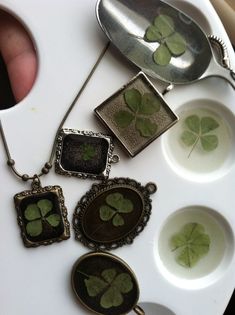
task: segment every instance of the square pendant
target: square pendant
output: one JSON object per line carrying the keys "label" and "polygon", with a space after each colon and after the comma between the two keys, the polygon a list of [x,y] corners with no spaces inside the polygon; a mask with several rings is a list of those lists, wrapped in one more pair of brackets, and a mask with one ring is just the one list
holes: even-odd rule
{"label": "square pendant", "polygon": [[133,157],[143,150],[148,145],[172,126],[178,121],[178,118],[170,108],[160,93],[156,89],[148,79],[144,73],[140,72],[137,76],[133,78],[130,82],[114,94],[95,109],[95,113],[117,138],[128,152],[131,157]]}
{"label": "square pendant", "polygon": [[26,247],[36,247],[42,245],[49,245],[53,243],[68,239],[70,236],[70,226],[67,217],[67,210],[65,206],[62,190],[59,186],[48,186],[43,188],[39,187],[19,193],[14,196],[14,201],[18,217],[18,223],[21,229],[21,234]]}
{"label": "square pendant", "polygon": [[113,162],[113,152],[114,146],[111,137],[102,134],[89,131],[80,131],[72,129],[62,129],[57,139],[57,145],[55,167],[56,173],[69,176],[73,176],[85,179],[87,178],[98,179],[104,179],[108,178],[111,166],[111,162]]}

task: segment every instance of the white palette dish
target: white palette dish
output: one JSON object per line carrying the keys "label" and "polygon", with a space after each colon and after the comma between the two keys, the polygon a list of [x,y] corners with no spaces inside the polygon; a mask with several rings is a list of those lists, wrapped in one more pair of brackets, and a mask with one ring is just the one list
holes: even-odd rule
{"label": "white palette dish", "polygon": [[[158,192],[152,197],[153,207],[151,218],[146,228],[131,246],[125,246],[112,252],[127,262],[137,275],[140,287],[140,302],[148,315],[194,315],[199,314],[222,315],[234,288],[235,273],[234,260],[234,229],[235,223],[233,189],[235,182],[234,149],[229,150],[228,157],[219,167],[202,174],[192,169],[186,169],[175,162],[174,155],[169,149],[170,130],[133,159],[128,158],[117,143],[116,149],[121,158],[120,164],[112,167],[110,177],[131,177],[144,184],[152,180],[158,184]],[[7,9],[23,21],[32,34],[39,55],[39,69],[35,85],[27,97],[15,107],[0,112],[12,155],[16,162],[17,168],[23,172],[32,173],[39,170],[48,158],[58,124],[96,60],[105,42],[95,17],[95,0],[78,1],[72,0],[69,4],[64,0],[57,1],[56,4],[44,0],[37,3],[27,0],[0,0],[0,7]],[[21,240],[12,198],[16,193],[29,188],[28,184],[18,181],[9,171],[5,165],[5,154],[1,144],[0,166],[1,170],[0,201],[1,216],[0,225],[1,315],[57,314],[88,314],[76,301],[70,287],[70,274],[74,261],[88,250],[75,240],[73,230],[70,240],[61,243],[35,249],[26,249]],[[195,274],[191,279],[166,267],[159,244],[162,232],[169,219],[184,209],[190,207],[200,207],[196,215],[201,211],[212,217],[224,234],[224,251],[216,266],[202,275]],[[94,117],[93,110],[137,73],[136,70],[111,48],[106,55],[65,125],[71,128],[107,132]],[[211,110],[211,104],[216,104],[213,108],[217,115],[230,111],[224,117],[231,131],[231,140],[234,144],[234,91],[224,80],[211,78],[192,85],[177,87],[165,97],[172,109],[180,113],[186,104],[194,108],[197,101]],[[192,16],[204,29],[209,34],[215,34],[222,38],[227,45],[233,68],[235,68],[235,59],[231,45],[221,23],[209,2],[203,0],[197,1],[197,9],[193,0],[181,1],[167,1],[174,4]],[[43,186],[58,184],[63,188],[70,222],[77,202],[90,187],[92,182],[56,175],[53,171],[42,179]],[[189,220],[185,216],[180,222]]]}

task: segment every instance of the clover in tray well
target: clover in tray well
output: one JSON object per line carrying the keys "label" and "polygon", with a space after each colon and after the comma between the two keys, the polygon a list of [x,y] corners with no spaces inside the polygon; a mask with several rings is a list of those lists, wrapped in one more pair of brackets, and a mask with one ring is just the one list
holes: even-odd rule
{"label": "clover in tray well", "polygon": [[170,241],[171,250],[177,252],[176,261],[182,266],[187,268],[191,268],[195,266],[202,257],[206,255],[209,251],[210,247],[210,240],[209,236],[205,233],[205,229],[203,225],[193,222],[194,223],[189,223],[183,226],[179,233],[173,235]]}
{"label": "clover in tray well", "polygon": [[148,27],[145,34],[145,40],[149,42],[158,42],[160,45],[156,50],[153,55],[153,59],[155,63],[162,66],[166,66],[170,63],[172,56],[177,57],[183,54],[186,50],[186,41],[184,37],[179,33],[175,31],[175,25],[173,20],[170,16],[163,14],[157,16],[154,20],[153,24]]}
{"label": "clover in tray well", "polygon": [[158,98],[152,93],[145,93],[142,95],[137,89],[134,88],[124,91],[124,99],[126,106],[126,110],[121,110],[117,111],[114,116],[114,120],[118,127],[124,129],[129,127],[133,123],[134,123],[136,131],[138,131],[141,136],[147,138],[154,136],[157,132],[158,126],[155,122],[151,120],[151,116],[160,110],[161,104]]}
{"label": "clover in tray well", "polygon": [[99,211],[100,217],[101,220],[106,222],[112,220],[112,223],[114,227],[122,226],[126,223],[123,217],[123,214],[127,214],[133,211],[134,207],[132,201],[126,198],[120,193],[112,193],[107,196],[105,200],[106,204],[101,206]]}
{"label": "clover in tray well", "polygon": [[100,296],[100,306],[105,309],[108,309],[112,307],[117,307],[123,304],[124,300],[123,295],[132,291],[133,287],[132,277],[127,273],[118,273],[116,269],[111,268],[103,270],[100,276],[87,275],[80,271],[77,271],[88,279],[84,280],[88,295],[91,297],[95,297]]}
{"label": "clover in tray well", "polygon": [[189,153],[188,158],[189,158],[196,147],[200,142],[201,147],[204,151],[209,152],[215,150],[218,146],[219,142],[218,137],[214,134],[210,133],[215,130],[219,127],[219,124],[214,118],[207,116],[200,118],[196,115],[191,115],[186,118],[184,122],[185,124],[186,130],[184,130],[180,138],[187,147],[192,147]]}
{"label": "clover in tray well", "polygon": [[36,203],[32,203],[28,205],[24,213],[24,218],[28,221],[26,225],[26,231],[28,235],[32,237],[36,237],[42,234],[44,227],[44,225],[48,225],[53,228],[57,227],[59,226],[61,222],[61,218],[59,214],[53,213],[52,212],[53,208],[53,204],[50,200],[46,199],[41,199]]}

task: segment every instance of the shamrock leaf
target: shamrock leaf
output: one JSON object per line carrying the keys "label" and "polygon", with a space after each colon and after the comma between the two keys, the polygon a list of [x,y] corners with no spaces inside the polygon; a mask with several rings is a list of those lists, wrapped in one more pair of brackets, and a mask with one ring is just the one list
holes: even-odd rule
{"label": "shamrock leaf", "polygon": [[125,91],[124,96],[125,101],[128,106],[134,113],[138,112],[140,104],[141,104],[141,98],[142,98],[141,94],[138,90],[133,88],[134,89],[132,89]]}
{"label": "shamrock leaf", "polygon": [[131,200],[124,198],[122,194],[118,193],[112,193],[107,196],[105,202],[106,200],[107,205],[102,205],[99,210],[100,218],[101,220],[106,222],[111,220],[112,218],[112,223],[115,227],[122,226],[126,223],[125,222],[123,218],[120,214],[126,213],[125,214],[132,212],[134,208]]}
{"label": "shamrock leaf", "polygon": [[161,44],[154,53],[153,56],[153,58],[156,64],[163,66],[164,66],[168,65],[171,59],[171,55],[169,50],[166,46],[165,44]]}
{"label": "shamrock leaf", "polygon": [[196,265],[197,262],[205,255],[209,252],[210,244],[210,238],[205,232],[203,225],[196,223],[187,223],[181,230],[181,231],[173,236],[172,237],[170,242],[172,251],[177,251],[177,257],[176,259],[179,264],[185,267],[190,268]]}
{"label": "shamrock leaf", "polygon": [[52,202],[50,200],[46,199],[40,199],[42,200],[38,201],[37,205],[41,212],[42,216],[44,216],[49,212],[52,210],[53,206]]}
{"label": "shamrock leaf", "polygon": [[46,218],[46,220],[49,224],[50,225],[53,227],[55,227],[59,225],[60,221],[60,216],[57,214],[52,214]]}
{"label": "shamrock leaf", "polygon": [[145,93],[142,97],[142,99],[139,108],[139,114],[146,115],[151,115],[159,111],[161,106],[160,100],[152,93]]}
{"label": "shamrock leaf", "polygon": [[33,237],[39,236],[43,231],[44,223],[42,222],[45,222],[52,227],[56,227],[60,224],[61,218],[58,214],[50,214],[50,213],[53,208],[53,204],[50,200],[46,199],[42,199],[35,203],[29,204],[26,208],[24,214],[25,219],[28,221],[26,225],[26,230],[27,234]]}
{"label": "shamrock leaf", "polygon": [[170,35],[174,32],[174,23],[172,18],[166,15],[162,14],[162,15],[157,16],[154,21],[154,25],[159,31],[159,33],[163,36],[161,37],[166,37]]}
{"label": "shamrock leaf", "polygon": [[84,280],[87,290],[89,297],[95,297],[102,294],[100,300],[100,304],[104,309],[108,309],[112,307],[117,307],[121,305],[124,301],[123,294],[129,293],[133,288],[133,283],[130,275],[126,273],[121,273],[117,275],[117,271],[112,268],[110,269],[106,269],[101,273],[101,277],[85,275],[89,278]]}
{"label": "shamrock leaf", "polygon": [[89,296],[91,297],[95,297],[103,291],[108,285],[108,283],[100,278],[95,276],[89,276],[89,279],[84,279],[87,290]]}
{"label": "shamrock leaf", "polygon": [[152,93],[144,93],[143,95],[135,88],[125,91],[124,95],[124,99],[127,106],[127,110],[121,110],[115,113],[114,118],[115,123],[121,128],[126,128],[134,121],[135,130],[139,131],[140,135],[147,138],[152,136],[156,133],[158,126],[148,118],[144,118],[143,116],[151,116],[160,110],[161,106],[161,102],[157,96]]}
{"label": "shamrock leaf", "polygon": [[148,27],[145,33],[144,37],[146,41],[153,42],[158,42],[160,45],[153,54],[153,59],[155,63],[161,66],[165,66],[169,64],[171,60],[172,56],[177,57],[183,54],[186,50],[187,45],[184,37],[179,33],[175,31],[175,27],[173,19],[167,15],[163,14],[156,17],[153,24]]}
{"label": "shamrock leaf", "polygon": [[42,221],[40,220],[34,220],[34,221],[27,223],[26,228],[26,229],[27,232],[30,236],[35,237],[41,234],[43,229],[42,228]]}
{"label": "shamrock leaf", "polygon": [[176,32],[167,38],[166,39],[166,44],[169,50],[174,56],[178,56],[182,54],[186,51],[186,44],[185,39],[178,33]]}
{"label": "shamrock leaf", "polygon": [[125,128],[129,126],[134,119],[134,115],[127,111],[121,110],[114,114],[114,120],[119,127],[121,128]]}
{"label": "shamrock leaf", "polygon": [[141,136],[146,137],[151,137],[156,133],[158,128],[157,124],[151,122],[151,120],[147,118],[138,118],[136,122],[136,129],[140,132]]}
{"label": "shamrock leaf", "polygon": [[214,150],[218,147],[219,141],[217,136],[215,135],[207,134],[213,131],[219,127],[219,123],[214,119],[213,118],[208,116],[200,118],[196,115],[191,115],[185,119],[185,126],[189,129],[182,132],[181,138],[182,142],[187,146],[192,148],[188,156],[189,158],[193,151],[196,147],[199,141],[200,141],[201,146],[204,151],[209,152]]}
{"label": "shamrock leaf", "polygon": [[82,158],[84,161],[88,161],[95,157],[96,153],[96,151],[94,147],[95,146],[93,146],[89,144],[83,144],[82,147]]}
{"label": "shamrock leaf", "polygon": [[148,27],[145,34],[145,39],[150,42],[157,42],[162,39],[162,35],[157,27],[153,25],[152,25]]}

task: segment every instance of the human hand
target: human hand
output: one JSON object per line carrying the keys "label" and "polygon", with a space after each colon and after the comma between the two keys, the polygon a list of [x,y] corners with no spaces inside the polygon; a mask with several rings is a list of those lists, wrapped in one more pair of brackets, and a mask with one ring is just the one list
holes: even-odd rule
{"label": "human hand", "polygon": [[37,59],[36,52],[34,48],[33,44],[27,32],[21,24],[13,17],[4,11],[0,10],[0,52],[6,65],[10,81],[13,94],[17,103],[23,99],[28,93],[31,89],[35,80],[37,69]]}

